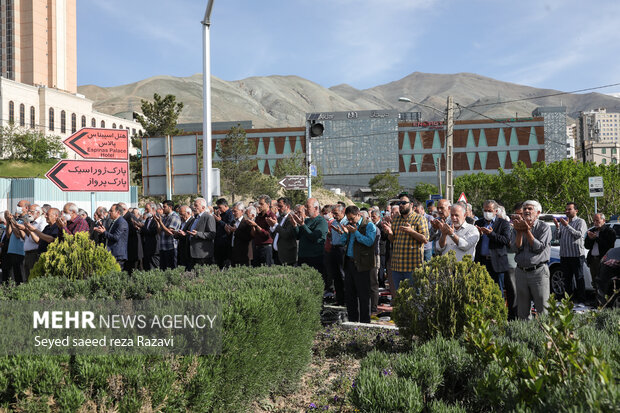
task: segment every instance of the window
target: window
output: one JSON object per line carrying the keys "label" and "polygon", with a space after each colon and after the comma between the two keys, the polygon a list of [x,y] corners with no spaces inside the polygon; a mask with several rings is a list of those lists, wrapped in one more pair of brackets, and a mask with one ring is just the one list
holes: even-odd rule
{"label": "window", "polygon": [[606,148],[603,148],[602,147],[601,152],[603,155],[606,154]]}
{"label": "window", "polygon": [[54,110],[53,108],[49,108],[49,129],[50,131],[54,131]]}
{"label": "window", "polygon": [[617,164],[617,159],[615,158],[614,157],[611,161],[612,164]]}
{"label": "window", "polygon": [[116,125],[114,122],[112,125],[113,130],[114,129],[116,129]]}
{"label": "window", "polygon": [[86,127],[86,116],[83,115],[81,118],[81,127],[84,128]]}
{"label": "window", "polygon": [[35,110],[34,106],[31,106],[30,109],[30,128],[34,129],[35,127]]}
{"label": "window", "polygon": [[61,124],[60,129],[61,133],[66,133],[66,113],[63,109],[61,112]]}
{"label": "window", "polygon": [[611,154],[613,155],[617,154],[617,150],[616,148],[612,148],[611,150]]}
{"label": "window", "polygon": [[132,135],[136,135],[136,129],[134,128],[132,128]]}
{"label": "window", "polygon": [[77,118],[75,113],[72,113],[71,118],[71,133],[75,133],[77,128]]}
{"label": "window", "polygon": [[91,127],[94,127],[92,128],[96,127],[96,122],[95,118],[92,118],[91,121]]}
{"label": "window", "polygon": [[123,129],[123,125],[121,125],[123,124],[119,125],[119,129]]}
{"label": "window", "polygon": [[105,128],[105,122],[106,121],[102,120],[100,126],[101,124],[101,128]]}
{"label": "window", "polygon": [[604,166],[607,162],[605,161],[608,161],[604,158],[602,159],[602,163]]}
{"label": "window", "polygon": [[20,126],[24,127],[25,125],[25,106],[24,104],[20,104],[20,115],[19,113],[20,119]]}
{"label": "window", "polygon": [[9,123],[12,124],[14,123],[14,103],[13,101],[9,101]]}

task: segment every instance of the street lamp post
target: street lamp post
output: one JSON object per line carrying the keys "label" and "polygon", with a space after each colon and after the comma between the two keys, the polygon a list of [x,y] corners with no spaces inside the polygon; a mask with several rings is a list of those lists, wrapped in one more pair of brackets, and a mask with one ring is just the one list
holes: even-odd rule
{"label": "street lamp post", "polygon": [[[399,97],[398,101],[426,107],[436,111],[446,116],[446,131],[445,135],[446,159],[446,192],[445,196],[451,203],[453,199],[453,185],[452,181],[453,165],[453,100],[452,96],[449,96],[447,102],[447,111],[443,111],[432,106],[421,103],[414,102],[410,99],[406,97]],[[440,169],[440,159],[437,159],[437,165],[438,177],[440,177],[441,172]],[[441,194],[441,180],[438,178],[439,182],[439,190]]]}
{"label": "street lamp post", "polygon": [[202,194],[209,206],[211,204],[213,187],[212,176],[212,142],[211,115],[211,78],[210,55],[210,18],[214,0],[209,0],[205,12],[204,18],[201,23],[203,27],[203,152],[202,185]]}

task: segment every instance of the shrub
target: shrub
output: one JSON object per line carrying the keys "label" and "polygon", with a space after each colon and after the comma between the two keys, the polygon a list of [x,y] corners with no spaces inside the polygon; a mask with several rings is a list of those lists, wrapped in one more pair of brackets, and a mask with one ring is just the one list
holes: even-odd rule
{"label": "shrub", "polygon": [[[363,360],[350,399],[362,411],[420,411],[436,412],[463,411],[515,411],[522,412],[576,411],[616,412],[620,403],[620,388],[617,384],[620,347],[620,310],[616,309],[594,314],[571,314],[572,305],[567,301],[561,305],[550,299],[549,314],[530,322],[510,322],[505,330],[484,319],[474,319],[460,339],[448,339],[438,336],[412,348],[408,353],[393,354],[374,352]],[[411,398],[407,398],[407,391],[411,392]],[[373,402],[372,397],[377,397],[377,403]],[[420,407],[414,400],[421,401]]]}
{"label": "shrub", "polygon": [[483,410],[492,406],[531,411],[544,411],[563,410],[569,405],[577,411],[611,411],[620,404],[620,392],[616,382],[618,374],[616,359],[620,350],[618,339],[618,328],[612,333],[597,329],[596,315],[577,315],[572,312],[572,305],[567,298],[561,304],[550,298],[548,315],[526,325],[540,337],[539,332],[543,333],[542,340],[532,352],[524,346],[530,340],[525,333],[513,335],[511,340],[497,338],[487,320],[477,319],[467,328],[465,339],[469,350],[479,362],[484,373],[475,386],[479,407]]}
{"label": "shrub", "polygon": [[57,239],[48,246],[48,251],[42,254],[30,273],[30,279],[45,276],[53,276],[66,278],[72,280],[84,279],[96,274],[106,274],[113,271],[120,271],[120,267],[111,253],[103,245],[98,245],[90,239],[88,232],[79,232],[74,235],[64,234],[63,240]]}
{"label": "shrub", "polygon": [[457,261],[454,252],[435,258],[413,273],[414,284],[403,283],[395,299],[393,315],[396,323],[405,337],[410,338],[414,336],[427,340],[439,334],[448,338],[461,336],[465,325],[471,320],[480,317],[503,323],[506,319],[506,307],[498,287],[489,276],[485,267],[473,262],[468,255],[461,261]]}
{"label": "shrub", "polygon": [[247,411],[248,403],[271,392],[291,390],[310,360],[313,338],[320,327],[323,281],[316,271],[307,267],[234,268],[222,273],[215,267],[198,267],[193,273],[182,269],[138,271],[131,276],[121,272],[101,274],[71,282],[59,277],[40,277],[19,286],[10,286],[0,289],[0,300],[67,299],[155,299],[165,301],[215,300],[222,302],[223,331],[221,354],[201,356],[147,356],[143,355],[85,356],[20,356],[0,357],[0,408],[28,411],[175,411],[213,412]]}

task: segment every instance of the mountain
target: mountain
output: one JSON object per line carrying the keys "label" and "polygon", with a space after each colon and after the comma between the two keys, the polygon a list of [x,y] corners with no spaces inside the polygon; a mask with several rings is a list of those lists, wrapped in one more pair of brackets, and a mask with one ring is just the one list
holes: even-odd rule
{"label": "mountain", "polygon": [[[255,127],[283,127],[303,125],[306,113],[317,112],[382,109],[397,109],[401,111],[421,111],[424,119],[440,119],[448,96],[454,96],[457,119],[471,119],[489,117],[530,116],[532,111],[538,106],[566,106],[568,115],[574,117],[581,111],[604,107],[611,111],[620,111],[620,98],[597,93],[557,95],[560,91],[530,87],[501,81],[471,73],[445,74],[432,74],[415,72],[399,80],[363,90],[344,84],[327,88],[297,76],[279,76],[253,77],[236,81],[226,81],[212,76],[212,121],[231,121],[252,120]],[[139,111],[141,99],[152,99],[154,92],[161,95],[172,94],[185,106],[179,119],[180,123],[202,122],[202,74],[197,74],[189,77],[157,76],[126,85],[111,87],[101,87],[93,85],[80,86],[77,91],[94,101],[95,110],[114,115],[125,112]],[[406,97],[425,106],[399,102],[398,97]]]}

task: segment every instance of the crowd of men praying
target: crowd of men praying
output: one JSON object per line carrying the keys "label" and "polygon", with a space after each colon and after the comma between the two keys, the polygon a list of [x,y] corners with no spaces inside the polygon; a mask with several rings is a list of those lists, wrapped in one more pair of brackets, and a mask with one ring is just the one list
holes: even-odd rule
{"label": "crowd of men praying", "polygon": [[321,273],[324,284],[324,298],[346,308],[349,321],[367,323],[379,312],[379,290],[388,290],[393,298],[397,293],[400,283],[414,278],[414,272],[434,256],[454,251],[458,261],[468,255],[485,267],[507,301],[509,318],[529,318],[533,302],[536,313],[544,312],[550,295],[549,266],[553,224],[556,228],[566,291],[577,304],[586,300],[583,264],[587,255],[593,279],[599,287],[608,288],[608,280],[599,280],[599,269],[606,252],[615,245],[615,232],[607,225],[602,214],[594,215],[594,227],[588,229],[585,221],[577,216],[577,205],[572,202],[566,204],[565,216],[550,225],[538,219],[542,209],[539,201],[529,200],[515,205],[509,217],[504,207],[494,200],[483,202],[483,218],[474,217],[471,205],[442,199],[427,206],[404,192],[383,210],[378,207],[363,209],[342,202],[321,206],[315,197],[295,206],[286,196],[273,201],[267,194],[247,205],[239,201],[230,206],[223,197],[210,206],[204,198],[196,198],[191,205],[175,205],[170,199],[160,203],[148,202],[143,210],[118,203],[108,208],[98,206],[93,217],[70,201],[59,208],[20,201],[14,211],[6,211],[0,217],[0,264],[3,282],[26,283],[36,261],[56,239],[82,232],[109,250],[123,270],[130,274],[136,270],[164,269],[182,266],[190,270],[199,265],[216,265],[223,270],[232,266],[308,265]]}

